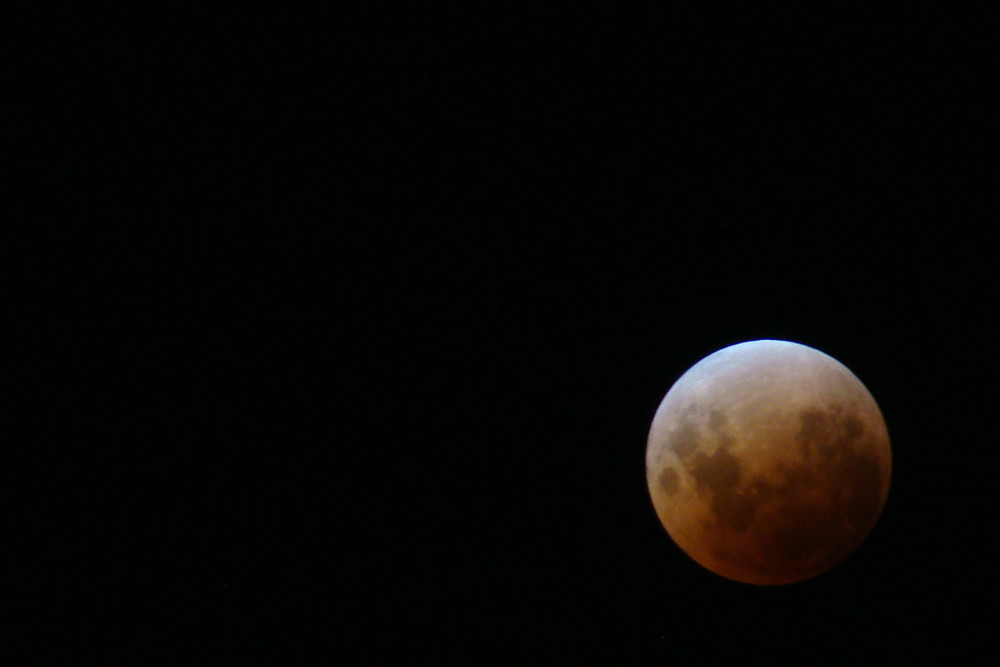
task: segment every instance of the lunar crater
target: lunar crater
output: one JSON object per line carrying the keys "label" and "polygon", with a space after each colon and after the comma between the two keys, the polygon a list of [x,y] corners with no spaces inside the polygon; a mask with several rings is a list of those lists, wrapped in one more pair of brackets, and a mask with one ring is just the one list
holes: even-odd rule
{"label": "lunar crater", "polygon": [[677,472],[671,466],[663,469],[662,473],[660,474],[659,483],[665,494],[671,496],[677,493],[680,484]]}
{"label": "lunar crater", "polygon": [[686,464],[694,452],[699,448],[700,434],[698,429],[691,422],[683,421],[667,447],[677,455],[681,462]]}

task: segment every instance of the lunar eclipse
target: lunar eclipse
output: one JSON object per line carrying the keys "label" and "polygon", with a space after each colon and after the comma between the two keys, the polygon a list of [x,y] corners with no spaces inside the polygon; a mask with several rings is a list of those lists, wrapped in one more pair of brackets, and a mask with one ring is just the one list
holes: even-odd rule
{"label": "lunar eclipse", "polygon": [[831,569],[853,553],[874,528],[886,501],[891,477],[891,452],[887,428],[876,402],[860,380],[839,361],[809,346],[778,340],[759,340],[732,345],[707,356],[684,373],[668,391],[655,413],[648,438],[646,457],[647,484],[654,508],[668,534],[686,554],[710,571],[736,581],[760,585],[788,584],[809,579]]}

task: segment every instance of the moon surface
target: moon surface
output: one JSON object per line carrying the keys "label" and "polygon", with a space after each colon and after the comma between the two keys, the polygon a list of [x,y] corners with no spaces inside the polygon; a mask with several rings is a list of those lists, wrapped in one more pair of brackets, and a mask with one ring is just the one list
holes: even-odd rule
{"label": "moon surface", "polygon": [[805,580],[827,571],[848,557],[872,531],[884,507],[891,479],[891,452],[887,428],[877,404],[860,380],[836,359],[808,346],[780,340],[757,340],[729,346],[702,359],[676,380],[657,409],[649,433],[646,454],[647,485],[656,513],[671,538],[700,565],[731,580],[758,585],[779,585]]}

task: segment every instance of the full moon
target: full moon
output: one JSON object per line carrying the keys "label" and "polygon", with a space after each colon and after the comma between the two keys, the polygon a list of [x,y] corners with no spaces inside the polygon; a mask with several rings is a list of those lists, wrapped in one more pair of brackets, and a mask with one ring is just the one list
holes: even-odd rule
{"label": "full moon", "polygon": [[710,354],[685,372],[666,393],[652,420],[646,451],[647,486],[656,512],[667,533],[688,556],[707,569],[732,580],[757,585],[780,585],[806,580],[831,569],[853,553],[874,527],[885,504],[891,477],[891,452],[887,428],[876,402],[858,378],[839,361],[811,347],[787,341],[759,340],[732,345]]}

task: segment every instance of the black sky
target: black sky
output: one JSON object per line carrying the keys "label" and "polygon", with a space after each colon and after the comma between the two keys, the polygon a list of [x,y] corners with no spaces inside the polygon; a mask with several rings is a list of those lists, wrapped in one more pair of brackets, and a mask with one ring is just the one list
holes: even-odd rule
{"label": "black sky", "polygon": [[[912,7],[894,17],[839,11],[777,17],[744,10],[542,13],[382,14],[375,20],[253,15],[89,17],[85,25],[46,16],[23,57],[53,84],[26,82],[17,110],[44,112],[43,128],[22,133],[37,149],[19,175],[37,202],[26,222],[46,230],[23,251],[27,292],[17,318],[33,351],[16,403],[35,434],[16,450],[16,505],[28,546],[12,614],[43,625],[69,653],[136,647],[215,657],[233,651],[324,659],[343,649],[382,658],[600,655],[705,662],[760,658],[792,662],[980,654],[988,650],[992,588],[996,250],[996,78],[986,66],[996,49],[988,18]],[[862,378],[885,414],[894,450],[894,480],[883,517],[861,549],[840,567],[810,582],[776,589],[737,585],[702,570],[679,551],[659,525],[645,491],[645,436],[656,405],[684,369],[724,345],[759,338],[791,339],[830,353]]]}

